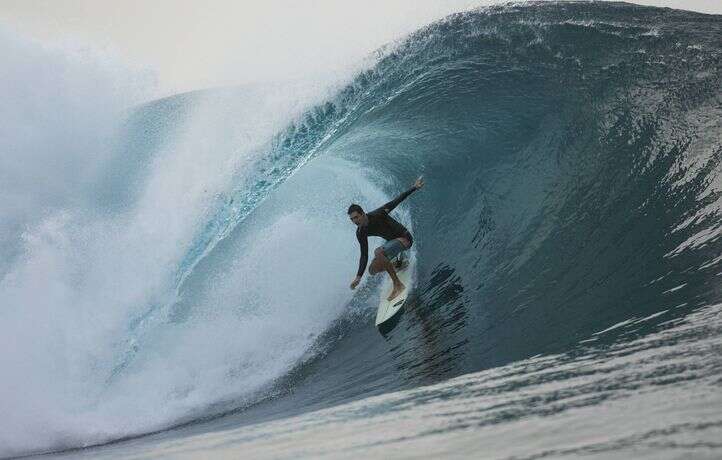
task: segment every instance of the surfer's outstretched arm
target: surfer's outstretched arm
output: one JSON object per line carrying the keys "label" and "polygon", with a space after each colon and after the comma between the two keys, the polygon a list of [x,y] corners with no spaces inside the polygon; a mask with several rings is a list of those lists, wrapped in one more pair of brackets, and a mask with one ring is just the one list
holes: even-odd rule
{"label": "surfer's outstretched arm", "polygon": [[423,179],[420,176],[415,182],[411,188],[402,193],[395,199],[383,205],[380,209],[382,209],[387,213],[391,212],[392,210],[406,198],[415,191],[420,188],[423,187],[424,183]]}
{"label": "surfer's outstretched arm", "polygon": [[360,254],[359,267],[357,272],[357,276],[351,284],[351,289],[355,289],[360,281],[363,274],[366,268],[368,260],[368,235],[364,232],[357,230],[356,234],[360,247]]}

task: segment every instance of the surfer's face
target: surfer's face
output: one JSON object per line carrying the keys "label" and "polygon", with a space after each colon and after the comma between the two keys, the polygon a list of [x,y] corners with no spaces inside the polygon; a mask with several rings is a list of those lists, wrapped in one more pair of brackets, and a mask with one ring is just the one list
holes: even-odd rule
{"label": "surfer's face", "polygon": [[353,212],[349,214],[350,219],[355,225],[360,226],[364,224],[365,218],[364,220],[365,215],[360,213],[356,211]]}

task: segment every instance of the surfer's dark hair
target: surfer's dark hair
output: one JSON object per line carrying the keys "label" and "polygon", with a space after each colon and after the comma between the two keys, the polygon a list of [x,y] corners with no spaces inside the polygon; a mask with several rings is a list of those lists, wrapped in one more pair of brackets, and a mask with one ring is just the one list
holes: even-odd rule
{"label": "surfer's dark hair", "polygon": [[349,215],[354,212],[358,212],[360,214],[364,214],[364,212],[360,205],[356,204],[351,204],[349,207],[347,212]]}

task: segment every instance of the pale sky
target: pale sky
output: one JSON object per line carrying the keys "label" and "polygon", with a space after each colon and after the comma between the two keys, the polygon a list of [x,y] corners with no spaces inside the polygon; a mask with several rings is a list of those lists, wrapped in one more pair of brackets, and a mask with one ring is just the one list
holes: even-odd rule
{"label": "pale sky", "polygon": [[[365,0],[361,2],[322,0],[311,1],[155,0],[0,0],[0,22],[32,38],[55,45],[69,43],[75,46],[87,46],[113,55],[133,66],[151,70],[157,79],[159,94],[169,94],[196,89],[270,79],[298,78],[343,68],[388,42],[450,13],[496,2],[480,0]],[[642,0],[635,3],[685,9],[722,15],[722,0]]]}

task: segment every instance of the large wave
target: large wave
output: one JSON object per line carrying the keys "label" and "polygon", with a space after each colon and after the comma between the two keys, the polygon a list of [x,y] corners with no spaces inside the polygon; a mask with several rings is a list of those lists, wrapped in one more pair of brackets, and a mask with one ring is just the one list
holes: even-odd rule
{"label": "large wave", "polygon": [[[6,409],[1,442],[7,453],[82,445],[145,432],[239,408],[274,394],[295,410],[423,383],[539,354],[566,350],[581,340],[602,340],[616,333],[643,333],[646,325],[678,316],[719,299],[714,275],[719,271],[720,107],[719,17],[621,4],[547,3],[492,7],[448,17],[377,53],[378,61],[346,86],[324,82],[267,85],[183,95],[142,106],[123,122],[119,143],[84,188],[72,193],[83,200],[57,202],[5,233],[2,251],[14,252],[0,283],[4,350],[2,368],[10,375],[0,396]],[[428,185],[405,202],[400,215],[413,228],[418,269],[415,298],[396,330],[384,341],[370,324],[378,287],[370,282],[354,298],[348,289],[359,251],[344,210],[353,201],[372,207],[405,188],[422,173]],[[90,160],[98,149],[93,145],[74,150]]]}

